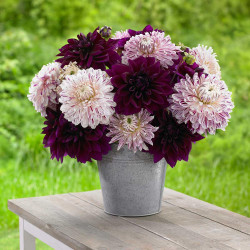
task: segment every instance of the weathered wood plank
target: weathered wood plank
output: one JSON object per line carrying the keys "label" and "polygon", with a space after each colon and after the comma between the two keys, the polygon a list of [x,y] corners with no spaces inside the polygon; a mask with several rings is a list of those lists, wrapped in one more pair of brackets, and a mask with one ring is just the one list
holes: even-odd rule
{"label": "weathered wood plank", "polygon": [[79,198],[82,200],[83,200],[100,208],[103,210],[103,199],[101,190],[93,190],[91,191],[85,192],[69,193],[69,194]]}
{"label": "weathered wood plank", "polygon": [[86,246],[72,239],[69,235],[64,233],[59,230],[57,225],[52,224],[53,220],[53,216],[57,217],[55,210],[51,213],[50,207],[46,207],[39,196],[34,198],[25,198],[12,200],[8,200],[8,206],[9,210],[21,217],[58,240],[72,248],[86,250],[91,249]]}
{"label": "weathered wood plank", "polygon": [[218,223],[199,215],[175,206],[171,204],[164,202],[162,206],[165,207],[160,215],[169,221],[186,229],[197,233],[205,237],[210,239],[215,240],[220,243],[226,245],[235,249],[246,249],[250,248],[250,236],[247,235],[236,230]]}
{"label": "weathered wood plank", "polygon": [[[123,219],[140,226],[146,229],[173,241],[189,249],[204,249],[208,248],[215,249],[246,249],[249,243],[250,238],[246,235],[220,224],[203,217],[170,204],[164,202],[162,206],[162,212],[157,215],[147,217],[133,218],[123,218]],[[97,191],[90,191],[92,192],[80,193],[72,193],[81,199],[92,203],[102,208],[102,200],[101,192]],[[205,229],[202,228],[204,225]]]}
{"label": "weathered wood plank", "polygon": [[41,197],[18,199],[9,201],[9,209],[47,233],[69,246],[75,249],[209,249],[250,249],[249,222],[249,218],[234,213],[169,189],[164,190],[162,209],[161,213],[153,216],[132,218],[126,217],[125,218],[108,215],[103,212],[103,207],[101,190],[97,190],[81,193],[76,193]]}
{"label": "weathered wood plank", "polygon": [[25,199],[20,199],[9,202],[9,208],[11,210],[37,226],[38,227],[64,243],[75,249],[155,249],[185,249],[174,243],[126,221],[118,217],[111,216],[106,214],[99,208],[93,205],[68,194],[60,195]]}
{"label": "weathered wood plank", "polygon": [[163,200],[174,205],[182,208],[205,217],[209,219],[217,222],[229,227],[233,228],[246,234],[250,235],[250,218],[237,214],[209,203],[200,200],[181,193],[167,188],[165,188],[163,195]]}
{"label": "weathered wood plank", "polygon": [[[105,214],[101,209],[90,204],[74,196],[65,195],[61,195],[56,197],[52,199],[53,204],[59,209],[62,209],[65,214],[75,216],[80,222],[87,223],[97,230],[104,238],[112,236],[114,239],[122,241],[122,248],[149,249],[165,248],[172,249],[183,249],[183,248],[169,241],[167,241],[163,238],[156,235],[152,234],[146,230],[141,230],[141,228],[132,224],[127,222],[125,223],[118,217]],[[97,239],[95,234],[94,239],[90,239],[90,241],[95,240],[98,242],[102,241],[102,239]],[[112,246],[106,244],[106,247],[112,249]]]}

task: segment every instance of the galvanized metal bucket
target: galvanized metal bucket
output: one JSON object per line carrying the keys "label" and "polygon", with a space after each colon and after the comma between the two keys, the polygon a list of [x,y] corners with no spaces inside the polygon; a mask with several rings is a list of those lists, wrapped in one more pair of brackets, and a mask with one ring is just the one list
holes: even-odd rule
{"label": "galvanized metal bucket", "polygon": [[117,152],[117,145],[113,143],[112,149],[107,155],[103,156],[102,161],[98,161],[98,166],[103,198],[105,212],[109,214],[121,216],[143,216],[155,214],[160,212],[161,206],[162,195],[164,187],[166,170],[166,161],[163,159],[155,164],[152,155],[139,151],[135,153],[126,147],[123,148]]}

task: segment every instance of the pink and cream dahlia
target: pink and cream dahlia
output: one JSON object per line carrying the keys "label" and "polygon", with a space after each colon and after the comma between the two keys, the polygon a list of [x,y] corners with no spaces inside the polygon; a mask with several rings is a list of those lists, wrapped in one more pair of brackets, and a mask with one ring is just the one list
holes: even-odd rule
{"label": "pink and cream dahlia", "polygon": [[61,110],[64,115],[65,119],[66,119],[76,125],[82,124],[80,125],[84,128],[90,126],[93,130],[99,124],[108,124],[110,118],[114,112],[115,103],[113,100],[114,94],[112,93],[113,87],[110,81],[110,79],[106,72],[99,70],[95,70],[92,68],[84,70],[79,70],[76,75],[68,75],[61,85],[61,91],[59,100],[61,104]]}
{"label": "pink and cream dahlia", "polygon": [[207,78],[204,73],[200,78],[196,72],[192,79],[189,75],[186,75],[186,79],[181,79],[180,82],[175,84],[174,89],[176,92],[170,97],[169,102],[171,103],[169,108],[179,123],[187,123],[192,132],[201,134],[206,133],[215,134],[216,130],[220,129],[224,130],[227,125],[230,118],[230,113],[233,109],[234,105],[231,99],[231,91],[230,93],[224,81],[222,81],[218,75],[208,75]]}
{"label": "pink and cream dahlia", "polygon": [[119,141],[118,150],[125,145],[127,145],[129,149],[133,150],[135,152],[138,150],[142,151],[143,150],[148,150],[147,144],[152,145],[152,140],[154,137],[154,133],[158,128],[151,125],[150,122],[153,120],[154,116],[151,116],[147,110],[141,110],[139,113],[127,116],[123,115],[115,114],[110,120],[110,124],[108,127],[109,133],[108,131],[107,136],[112,138],[110,144]]}
{"label": "pink and cream dahlia", "polygon": [[42,116],[46,116],[46,108],[48,107],[52,109],[54,109],[56,105],[58,102],[58,98],[56,90],[60,83],[59,76],[60,78],[61,68],[61,64],[56,62],[54,62],[43,66],[41,70],[40,70],[38,74],[36,74],[31,83],[31,85],[29,89],[28,99],[32,102],[34,106],[36,111],[41,113]]}
{"label": "pink and cream dahlia", "polygon": [[179,47],[172,43],[169,35],[166,37],[164,32],[156,31],[148,32],[144,34],[137,35],[130,38],[128,42],[125,43],[122,59],[123,64],[128,64],[128,59],[132,60],[137,58],[141,56],[148,57],[154,57],[160,62],[163,67],[168,68],[168,66],[172,66],[174,64],[173,60],[178,59],[177,51],[180,51]]}
{"label": "pink and cream dahlia", "polygon": [[207,48],[208,47],[203,45],[199,45],[196,47],[191,49],[189,53],[195,57],[195,60],[198,65],[203,68],[204,68],[204,73],[210,74],[214,74],[220,76],[221,76],[221,73],[219,64],[217,59],[216,58],[217,54],[213,53],[213,49],[211,47]]}
{"label": "pink and cream dahlia", "polygon": [[119,31],[115,32],[114,37],[113,35],[113,39],[118,39],[129,38],[130,37],[130,33],[129,35],[128,30],[124,30],[126,31]]}

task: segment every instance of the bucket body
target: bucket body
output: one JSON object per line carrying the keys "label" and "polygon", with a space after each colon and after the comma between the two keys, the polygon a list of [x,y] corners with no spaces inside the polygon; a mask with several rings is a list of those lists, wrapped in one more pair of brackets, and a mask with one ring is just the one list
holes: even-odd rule
{"label": "bucket body", "polygon": [[103,156],[102,161],[98,161],[98,168],[102,191],[105,212],[109,214],[121,216],[143,216],[155,214],[160,212],[161,206],[162,195],[164,187],[166,170],[166,161],[163,159],[157,163],[153,163],[153,157],[151,154],[138,151],[135,153],[126,147],[123,148],[117,151],[117,145],[113,143],[112,149],[107,155]]}

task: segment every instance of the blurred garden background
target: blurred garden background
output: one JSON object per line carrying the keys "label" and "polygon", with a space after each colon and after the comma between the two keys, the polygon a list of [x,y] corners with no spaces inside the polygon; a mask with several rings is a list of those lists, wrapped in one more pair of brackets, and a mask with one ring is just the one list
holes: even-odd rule
{"label": "blurred garden background", "polygon": [[[180,162],[174,169],[168,168],[166,178],[166,187],[168,187],[249,217],[250,213],[250,37],[249,29],[250,25],[250,15],[249,0],[205,0],[201,1],[189,0],[136,0],[119,0],[113,1],[102,0],[0,0],[0,141],[0,187],[1,191],[0,210],[0,249],[18,249],[18,217],[7,210],[7,200],[13,198],[39,196],[60,193],[83,191],[100,188],[98,173],[95,162],[86,165],[77,164],[75,160],[66,158],[63,164],[50,159],[49,150],[43,148],[41,130],[43,126],[43,119],[34,109],[31,103],[27,99],[29,84],[35,74],[42,66],[54,60],[59,48],[66,43],[66,39],[74,37],[81,32],[86,33],[93,30],[98,26],[108,25],[112,27],[114,31],[130,28],[139,30],[149,23],[156,28],[162,29],[171,35],[173,42],[177,43],[181,42],[191,47],[201,44],[212,46],[218,57],[222,70],[222,76],[232,92],[235,105],[231,121],[225,132],[219,131],[216,136],[210,136],[195,145],[190,155],[189,162]],[[40,249],[49,249],[40,242]]]}

